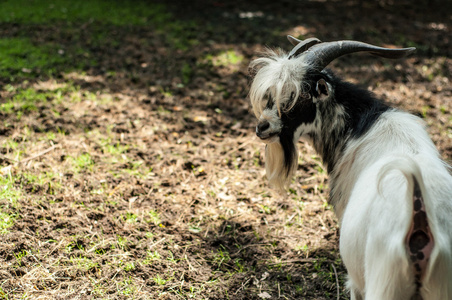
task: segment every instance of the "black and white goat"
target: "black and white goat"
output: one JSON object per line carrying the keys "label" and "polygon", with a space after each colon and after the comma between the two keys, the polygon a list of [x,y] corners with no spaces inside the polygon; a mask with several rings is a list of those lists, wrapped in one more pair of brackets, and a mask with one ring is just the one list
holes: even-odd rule
{"label": "black and white goat", "polygon": [[409,299],[444,300],[452,299],[452,178],[449,167],[442,161],[420,118],[388,106],[378,100],[369,92],[341,80],[324,68],[334,59],[343,55],[363,51],[386,58],[400,58],[413,52],[415,48],[389,49],[354,41],[320,42],[316,37],[302,41],[288,36],[295,48],[289,53],[271,51],[267,56],[254,60],[250,65],[254,76],[250,91],[250,97],[254,112],[258,120],[256,134],[266,145],[266,171],[270,184],[278,188],[286,188],[297,167],[298,156],[296,143],[301,138],[309,141],[321,156],[330,176],[330,200],[340,223],[340,252],[348,272],[348,285],[352,299],[399,300]]}

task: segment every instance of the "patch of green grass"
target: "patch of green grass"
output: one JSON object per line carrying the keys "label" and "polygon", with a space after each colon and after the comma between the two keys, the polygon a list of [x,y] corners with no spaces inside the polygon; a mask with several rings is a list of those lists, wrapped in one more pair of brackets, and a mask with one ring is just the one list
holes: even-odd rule
{"label": "patch of green grass", "polygon": [[[15,185],[16,176],[15,178],[10,174],[4,176],[0,176],[0,198],[2,200],[3,207],[4,208],[11,208],[18,209],[18,201],[22,195],[22,192]],[[10,224],[8,223],[12,221],[6,221],[15,219],[8,218],[5,214],[1,219],[8,222],[5,223]]]}
{"label": "patch of green grass", "polygon": [[73,22],[80,22],[95,21],[109,24],[126,26],[129,25],[144,25],[150,22],[163,22],[168,20],[169,15],[165,10],[163,5],[153,3],[145,1],[110,1],[106,0],[88,1],[54,0],[52,1],[40,0],[33,1],[25,0],[7,0],[0,3],[0,22],[5,23],[38,24],[52,24],[56,21]]}
{"label": "patch of green grass", "polygon": [[147,167],[144,163],[143,161],[129,161],[128,163],[129,167],[127,168],[121,169],[121,171],[135,177],[142,178],[146,177],[151,171],[152,173],[152,167]]}
{"label": "patch of green grass", "polygon": [[80,102],[82,99],[90,101],[94,103],[104,105],[112,103],[113,99],[113,97],[112,96],[108,94],[104,94],[99,91],[95,93],[93,92],[87,91],[83,91],[81,94],[79,91],[79,95],[73,98],[76,102]]}
{"label": "patch of green grass", "polygon": [[248,269],[246,266],[246,262],[245,264],[242,259],[238,258],[234,260],[234,263],[236,267],[236,271],[239,273],[243,273],[249,270]]}
{"label": "patch of green grass", "polygon": [[[100,136],[105,136],[105,133],[100,133],[98,130],[88,131],[87,135],[94,141],[98,143],[103,154],[102,162],[112,167],[109,171],[113,176],[118,177],[127,174],[134,177],[140,178],[144,178],[152,171],[152,167],[147,166],[144,161],[140,160],[133,161],[128,155],[129,149],[135,147],[134,145],[121,143],[113,138],[114,134],[107,130],[107,138]],[[122,164],[120,168],[116,167],[118,163]]]}
{"label": "patch of green grass", "polygon": [[[33,1],[25,0],[7,0],[0,3],[0,23],[36,24],[51,25],[58,23],[73,26],[73,23],[95,23],[107,25],[124,26],[144,26],[151,27],[157,32],[164,36],[171,45],[177,49],[186,50],[199,43],[192,29],[197,27],[195,22],[180,21],[173,17],[171,13],[167,11],[165,5],[148,1],[117,1],[99,0],[87,1],[53,0],[54,1],[38,0]],[[102,31],[91,37],[93,41],[105,40],[109,37]]]}
{"label": "patch of green grass", "polygon": [[91,259],[86,257],[80,256],[73,256],[70,258],[70,262],[78,269],[84,271],[88,271],[99,266],[98,263],[95,262]]}
{"label": "patch of green grass", "polygon": [[17,265],[20,266],[22,265],[22,259],[29,254],[28,253],[26,250],[22,250],[21,252],[15,253],[14,254],[14,255],[16,259]]}
{"label": "patch of green grass", "polygon": [[[3,141],[2,140],[2,145],[5,149],[7,154],[13,153],[19,150],[19,143],[14,140],[14,139],[9,138]],[[15,153],[18,155],[19,155],[19,153]]]}
{"label": "patch of green grass", "polygon": [[0,299],[10,299],[9,297],[9,293],[5,292],[1,286],[0,289]]}
{"label": "patch of green grass", "polygon": [[423,107],[422,105],[421,111],[422,117],[425,118],[426,118],[428,113],[430,109],[430,107],[426,105],[424,105]]}
{"label": "patch of green grass", "polygon": [[65,251],[68,253],[72,252],[75,249],[77,249],[81,251],[85,251],[85,247],[77,240],[77,237],[73,237],[74,239],[74,240],[68,243],[65,248]]}
{"label": "patch of green grass", "polygon": [[[6,114],[10,114],[15,113],[18,119],[24,114],[34,111],[38,110],[37,103],[47,103],[47,96],[45,93],[41,93],[32,88],[27,89],[18,91],[13,97],[4,103],[0,104],[0,111]],[[0,61],[1,63],[1,56]],[[0,71],[1,73],[1,66]]]}
{"label": "patch of green grass", "polygon": [[150,264],[154,261],[157,261],[161,259],[161,256],[157,250],[156,250],[153,252],[149,250],[148,250],[146,254],[146,256],[145,261],[144,259],[142,263],[145,264]]}
{"label": "patch of green grass", "polygon": [[33,184],[37,185],[46,189],[47,190],[46,194],[55,195],[59,191],[60,191],[62,187],[61,182],[61,178],[59,174],[51,172],[43,172],[38,174],[28,173],[21,173],[22,181]]}
{"label": "patch of green grass", "polygon": [[[0,76],[5,77],[9,77],[17,75],[28,77],[36,73],[54,74],[56,71],[55,67],[63,63],[67,62],[65,58],[58,53],[60,47],[56,44],[48,43],[44,43],[37,45],[33,44],[28,38],[0,38]],[[2,11],[0,4],[0,15]]]}
{"label": "patch of green grass", "polygon": [[118,247],[118,248],[123,250],[123,252],[124,250],[125,252],[128,247],[129,241],[127,240],[128,239],[119,235],[117,235],[117,239],[116,244]]}
{"label": "patch of green grass", "polygon": [[8,229],[14,225],[14,222],[16,218],[15,215],[6,213],[4,212],[0,212],[0,234],[6,234],[10,231]]}
{"label": "patch of green grass", "polygon": [[152,279],[156,282],[157,285],[165,285],[169,280],[170,279],[165,279],[158,274]]}
{"label": "patch of green grass", "polygon": [[181,70],[182,79],[182,83],[185,85],[189,83],[190,82],[193,75],[193,70],[189,63],[184,63]]}
{"label": "patch of green grass", "polygon": [[134,262],[129,262],[125,264],[123,268],[125,270],[123,271],[129,272],[135,270],[136,266],[135,266]]}
{"label": "patch of green grass", "polygon": [[218,53],[220,54],[214,55],[210,54],[206,56],[204,60],[206,63],[215,67],[224,67],[232,65],[237,65],[243,62],[244,58],[244,56],[238,53],[234,50],[227,50],[229,51],[225,51]]}
{"label": "patch of green grass", "polygon": [[262,208],[259,209],[259,212],[266,214],[273,214],[274,210],[274,209],[268,206],[264,205],[258,205]]}
{"label": "patch of green grass", "polygon": [[94,165],[94,161],[89,153],[85,153],[75,157],[69,157],[69,160],[72,164],[75,170],[78,172],[85,170],[92,170]]}
{"label": "patch of green grass", "polygon": [[152,224],[157,225],[161,224],[161,221],[159,213],[155,210],[150,210],[148,213],[148,217],[147,222],[150,223],[154,223]]}
{"label": "patch of green grass", "polygon": [[[6,97],[6,101],[0,104],[0,112],[7,114],[15,114],[18,120],[23,115],[39,110],[42,105],[49,104],[59,105],[67,98],[64,96],[71,96],[77,93],[80,88],[70,83],[65,84],[60,84],[55,88],[44,89],[32,87],[24,89],[15,87],[11,85],[6,85],[3,89],[8,92],[12,96]],[[58,116],[59,112],[53,109],[53,113]],[[0,65],[3,58],[1,58],[2,53],[0,51]],[[0,67],[0,77],[2,76]]]}
{"label": "patch of green grass", "polygon": [[122,294],[126,296],[132,296],[137,292],[138,288],[130,276],[129,278],[125,279],[121,282],[117,283],[117,290]]}
{"label": "patch of green grass", "polygon": [[107,287],[103,286],[101,283],[96,283],[94,279],[91,279],[92,284],[93,288],[93,294],[97,296],[103,297],[107,292],[108,291]]}
{"label": "patch of green grass", "polygon": [[220,265],[229,263],[231,260],[231,258],[229,254],[223,246],[221,246],[221,249],[218,249],[217,252],[214,256],[213,263],[216,264],[218,269],[222,267]]}
{"label": "patch of green grass", "polygon": [[135,214],[130,212],[128,212],[124,215],[123,216],[123,220],[124,218],[125,222],[132,223],[136,223],[138,218],[139,217]]}
{"label": "patch of green grass", "polygon": [[[176,19],[166,8],[164,4],[155,3],[147,1],[115,1],[101,0],[85,1],[55,0],[51,1],[45,0],[6,0],[0,2],[0,24],[12,23],[21,25],[26,24],[30,25],[57,26],[61,27],[64,32],[69,32],[75,42],[69,47],[52,42],[42,41],[37,42],[23,35],[19,37],[0,38],[0,77],[8,78],[13,81],[22,78],[36,77],[43,74],[53,76],[61,71],[83,70],[88,66],[95,66],[98,62],[91,50],[82,48],[78,42],[82,36],[79,31],[80,24],[93,24],[88,32],[88,39],[92,45],[99,47],[116,47],[120,45],[120,41],[111,38],[108,33],[111,29],[106,29],[102,26],[119,26],[123,27],[138,26],[150,28],[165,39],[174,49],[187,50],[199,43],[195,34],[197,25],[194,21],[189,22]],[[184,66],[183,75],[185,84],[189,81],[191,71]],[[100,100],[108,102],[112,100],[102,98]]]}
{"label": "patch of green grass", "polygon": [[114,143],[113,143],[111,138],[107,138],[105,139],[101,139],[102,151],[103,153],[110,154],[114,156],[119,156],[128,151],[130,146],[128,145],[123,145],[118,142]]}

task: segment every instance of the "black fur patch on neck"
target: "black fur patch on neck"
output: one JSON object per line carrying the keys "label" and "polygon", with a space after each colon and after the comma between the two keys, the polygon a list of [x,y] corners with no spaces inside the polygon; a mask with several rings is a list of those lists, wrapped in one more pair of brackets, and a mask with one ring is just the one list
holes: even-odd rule
{"label": "black fur patch on neck", "polygon": [[344,106],[346,112],[348,117],[347,120],[347,130],[351,137],[356,139],[361,137],[367,133],[367,132],[374,124],[382,114],[392,108],[377,98],[370,92],[360,88],[350,83],[342,82],[341,83],[336,90],[336,98],[339,103]]}
{"label": "black fur patch on neck", "polygon": [[[380,100],[376,99],[372,93],[347,82],[345,82],[338,78],[329,70],[325,70],[320,74],[312,76],[311,78],[324,78],[332,87],[333,93],[332,97],[323,103],[319,103],[319,108],[322,120],[321,132],[312,136],[316,150],[322,157],[323,161],[327,166],[328,172],[331,173],[345,148],[347,141],[351,139],[358,139],[367,133],[370,128],[377,122],[380,116],[391,108]],[[337,115],[338,108],[342,107],[345,114]],[[335,122],[338,118],[342,118],[342,122]]]}

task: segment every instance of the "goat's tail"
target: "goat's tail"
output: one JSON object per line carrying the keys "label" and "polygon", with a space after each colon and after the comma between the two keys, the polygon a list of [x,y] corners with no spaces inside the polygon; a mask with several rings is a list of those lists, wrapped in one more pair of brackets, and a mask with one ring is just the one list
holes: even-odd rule
{"label": "goat's tail", "polygon": [[[449,237],[444,238],[438,218],[436,217],[434,205],[429,197],[419,164],[412,159],[405,157],[400,157],[386,164],[380,171],[378,178],[379,178],[378,191],[382,195],[382,180],[390,171],[398,171],[402,173],[407,181],[407,197],[408,205],[411,209],[411,217],[407,225],[406,232],[405,247],[408,260],[413,272],[416,289],[416,293],[412,299],[452,299],[452,252],[448,243]],[[415,298],[416,294],[419,298]]]}

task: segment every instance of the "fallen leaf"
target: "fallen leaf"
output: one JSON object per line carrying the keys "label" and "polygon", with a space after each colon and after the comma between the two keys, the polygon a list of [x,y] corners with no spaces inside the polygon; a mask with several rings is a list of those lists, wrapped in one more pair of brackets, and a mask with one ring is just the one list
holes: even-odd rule
{"label": "fallen leaf", "polygon": [[271,297],[271,295],[266,292],[261,292],[263,293],[258,294],[259,297],[263,299],[270,299]]}
{"label": "fallen leaf", "polygon": [[207,122],[209,119],[207,117],[203,116],[196,116],[192,119],[196,122]]}

